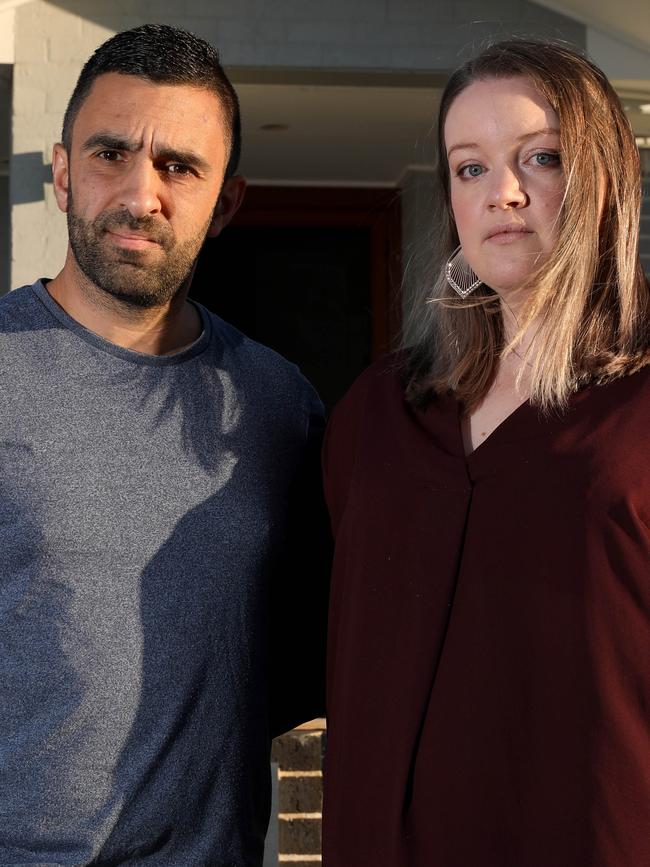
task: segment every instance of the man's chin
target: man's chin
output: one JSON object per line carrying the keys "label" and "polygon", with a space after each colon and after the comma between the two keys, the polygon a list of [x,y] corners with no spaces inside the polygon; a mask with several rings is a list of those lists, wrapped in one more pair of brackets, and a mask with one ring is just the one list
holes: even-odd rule
{"label": "man's chin", "polygon": [[145,276],[142,268],[129,263],[126,267],[116,267],[108,278],[95,275],[90,281],[103,293],[118,302],[130,306],[145,309],[164,305],[174,298],[182,286],[184,281],[177,285],[171,286],[152,278],[150,273],[146,274],[146,280],[141,279]]}
{"label": "man's chin", "polygon": [[142,267],[150,268],[155,265],[156,260],[161,260],[165,255],[163,250],[159,246],[142,249],[132,249],[119,247],[111,245],[106,245],[103,249],[103,258],[106,263],[110,263],[113,267],[126,266]]}
{"label": "man's chin", "polygon": [[106,296],[123,305],[140,309],[147,309],[164,305],[172,299],[176,293],[176,291],[168,295],[155,294],[138,288],[131,287],[127,288],[120,286],[104,286],[97,286]]}
{"label": "man's chin", "polygon": [[95,295],[98,299],[136,309],[144,309],[165,306],[173,300],[185,285],[190,274],[197,251],[175,247],[169,250],[159,245],[153,245],[148,249],[126,249],[115,245],[103,235],[94,238],[95,243],[72,244],[72,250],[78,267],[90,285],[95,287]]}

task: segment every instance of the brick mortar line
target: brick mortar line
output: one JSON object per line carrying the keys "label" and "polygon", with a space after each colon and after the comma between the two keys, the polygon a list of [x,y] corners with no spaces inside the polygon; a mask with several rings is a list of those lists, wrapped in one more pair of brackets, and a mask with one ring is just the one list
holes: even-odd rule
{"label": "brick mortar line", "polygon": [[278,819],[287,821],[300,820],[322,820],[322,812],[311,812],[307,813],[293,812],[283,812],[278,814]]}
{"label": "brick mortar line", "polygon": [[309,855],[287,854],[281,853],[278,857],[279,862],[289,863],[292,862],[305,862],[322,863],[322,855]]}
{"label": "brick mortar line", "polygon": [[286,770],[278,769],[278,776],[280,779],[285,778],[301,778],[299,777],[311,778],[322,777],[323,775],[322,771],[318,770]]}

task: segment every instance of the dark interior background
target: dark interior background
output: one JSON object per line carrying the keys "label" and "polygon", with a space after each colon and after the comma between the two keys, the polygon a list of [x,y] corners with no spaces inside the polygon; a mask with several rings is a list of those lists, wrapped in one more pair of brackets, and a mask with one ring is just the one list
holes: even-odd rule
{"label": "dark interior background", "polygon": [[190,294],[195,299],[252,338],[272,348],[297,365],[318,391],[328,410],[343,395],[353,380],[371,362],[371,257],[370,232],[368,228],[276,227],[229,226],[218,238],[209,240],[202,251]]}

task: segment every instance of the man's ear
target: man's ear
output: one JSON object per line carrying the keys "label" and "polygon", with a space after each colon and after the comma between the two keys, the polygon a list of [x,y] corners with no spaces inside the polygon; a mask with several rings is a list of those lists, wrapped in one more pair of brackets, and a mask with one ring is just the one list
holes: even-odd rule
{"label": "man's ear", "polygon": [[240,175],[235,175],[225,181],[217,202],[208,231],[207,236],[213,238],[220,234],[223,229],[232,219],[242,203],[246,187],[246,180]]}
{"label": "man's ear", "polygon": [[66,213],[68,209],[69,183],[69,159],[67,151],[63,144],[59,143],[54,145],[52,159],[52,168],[54,192],[58,207],[62,212]]}

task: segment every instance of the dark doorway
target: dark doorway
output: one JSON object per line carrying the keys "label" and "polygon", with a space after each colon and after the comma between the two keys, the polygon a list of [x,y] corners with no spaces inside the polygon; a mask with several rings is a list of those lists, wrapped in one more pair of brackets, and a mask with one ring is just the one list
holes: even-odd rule
{"label": "dark doorway", "polygon": [[396,325],[393,317],[399,261],[399,203],[393,191],[251,188],[238,218],[216,239],[207,242],[201,255],[190,295],[253,338],[269,346],[298,365],[319,392],[327,408],[331,408],[371,359],[387,349]]}

